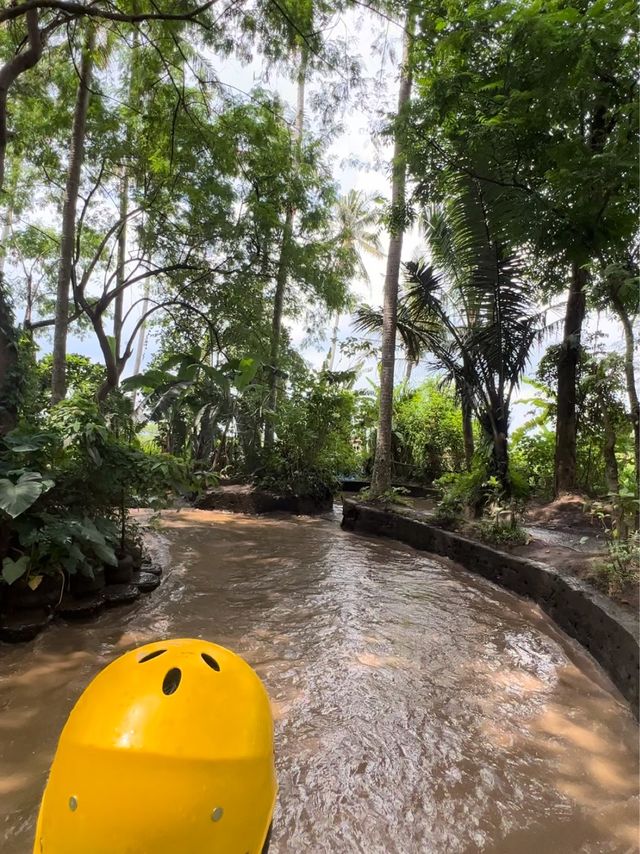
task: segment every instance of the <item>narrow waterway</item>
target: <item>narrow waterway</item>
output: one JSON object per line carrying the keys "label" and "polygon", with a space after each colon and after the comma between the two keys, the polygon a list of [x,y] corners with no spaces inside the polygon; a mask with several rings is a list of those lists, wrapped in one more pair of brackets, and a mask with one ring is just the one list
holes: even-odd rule
{"label": "narrow waterway", "polygon": [[72,705],[92,676],[115,656],[136,645],[165,637],[202,637],[228,646],[247,658],[264,680],[273,701],[280,791],[271,854],[315,852],[379,854],[457,854],[461,852],[503,852],[510,854],[589,854],[593,852],[636,852],[638,843],[638,728],[627,709],[611,692],[603,673],[532,606],[451,564],[390,542],[341,532],[336,518],[255,518],[197,511],[165,512],[161,520],[170,567],[159,590],[132,606],[104,613],[91,623],[54,625],[29,645],[0,647],[0,850],[5,854],[29,853],[37,806],[57,738]]}

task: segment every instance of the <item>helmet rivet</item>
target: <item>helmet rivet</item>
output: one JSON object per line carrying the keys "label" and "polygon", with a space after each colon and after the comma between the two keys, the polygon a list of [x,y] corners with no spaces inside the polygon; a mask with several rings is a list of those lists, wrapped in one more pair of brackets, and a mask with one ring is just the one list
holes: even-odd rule
{"label": "helmet rivet", "polygon": [[223,808],[221,807],[216,807],[213,811],[211,815],[211,820],[215,822],[219,821],[222,818],[223,814]]}
{"label": "helmet rivet", "polygon": [[71,811],[75,811],[77,809],[78,803],[77,799],[74,795],[69,798],[69,807]]}

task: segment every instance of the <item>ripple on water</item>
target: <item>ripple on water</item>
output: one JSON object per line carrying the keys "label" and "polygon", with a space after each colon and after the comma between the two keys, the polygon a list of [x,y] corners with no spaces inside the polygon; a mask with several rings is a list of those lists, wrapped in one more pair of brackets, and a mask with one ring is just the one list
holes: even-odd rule
{"label": "ripple on water", "polygon": [[628,712],[606,688],[606,681],[595,666],[530,605],[452,565],[390,542],[343,533],[332,519],[253,518],[195,511],[162,514],[172,569],[157,592],[126,609],[106,612],[94,623],[81,626],[56,625],[29,646],[0,649],[0,733],[0,794],[5,808],[0,833],[5,854],[27,851],[41,788],[60,728],[81,688],[107,660],[133,646],[166,636],[200,636],[234,648],[254,665],[269,688],[275,719],[280,792],[271,851],[286,852],[427,852],[452,854],[481,851],[509,854],[636,851],[637,839],[637,727]]}

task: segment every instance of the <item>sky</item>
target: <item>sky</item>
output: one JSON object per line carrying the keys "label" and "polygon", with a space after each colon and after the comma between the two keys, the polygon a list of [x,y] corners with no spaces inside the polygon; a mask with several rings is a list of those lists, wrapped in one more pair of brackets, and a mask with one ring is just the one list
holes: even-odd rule
{"label": "sky", "polygon": [[[329,23],[328,36],[345,41],[350,54],[359,56],[363,75],[368,82],[366,93],[356,92],[342,105],[342,115],[338,116],[342,128],[329,145],[326,157],[342,194],[352,189],[378,194],[388,201],[390,194],[391,144],[375,132],[385,116],[394,111],[399,68],[401,32],[397,26],[368,12],[359,11],[338,16]],[[222,59],[210,54],[208,58],[222,84],[231,95],[241,98],[257,85],[276,92],[288,105],[293,120],[296,97],[296,88],[285,72],[267,68],[259,56],[249,63],[232,58]],[[332,321],[327,317],[324,341],[319,342],[317,331],[310,339],[304,322],[286,321],[293,345],[298,347],[312,367],[320,368],[329,348]],[[352,287],[357,301],[381,306],[386,259],[364,256],[369,281],[354,281]],[[587,334],[596,330],[605,333],[608,348],[620,350],[623,346],[622,329],[609,316],[591,316],[587,325]],[[306,129],[316,134],[324,133],[319,119],[313,110],[314,93],[327,84],[323,74],[311,74],[307,87]],[[403,261],[420,257],[425,251],[419,228],[413,228],[404,236]],[[73,335],[69,342],[69,351],[83,353],[100,360],[100,354],[93,335],[80,339]],[[376,380],[377,367],[375,358],[365,362],[357,385],[365,388],[370,380]],[[559,338],[557,333],[548,337],[532,353],[528,375],[532,376],[544,349]],[[338,341],[355,336],[351,323],[352,318],[347,314],[339,318]],[[434,370],[427,360],[412,371],[411,385],[416,385]],[[526,418],[529,406],[516,404],[512,417],[513,428]],[[345,370],[354,364],[354,359],[343,356],[338,349],[334,370]],[[406,361],[402,348],[397,347],[396,380],[404,375]],[[145,348],[144,365],[153,357],[155,338],[150,334]],[[548,319],[560,321],[564,308],[561,297]],[[526,398],[532,392],[525,384],[516,396]],[[388,234],[381,234],[383,248],[386,253]],[[42,351],[50,350],[50,344],[43,341]],[[131,293],[127,300],[137,299],[139,294]]]}

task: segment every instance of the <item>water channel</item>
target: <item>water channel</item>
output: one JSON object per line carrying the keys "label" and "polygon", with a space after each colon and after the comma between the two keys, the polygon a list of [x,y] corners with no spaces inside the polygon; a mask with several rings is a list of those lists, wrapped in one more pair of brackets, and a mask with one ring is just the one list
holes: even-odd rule
{"label": "water channel", "polygon": [[168,568],[161,588],[133,605],[105,612],[89,623],[55,623],[31,644],[0,647],[0,850],[5,854],[30,853],[38,802],[60,730],[75,700],[95,673],[117,655],[141,643],[166,637],[202,637],[235,649],[259,671],[273,700],[280,790],[271,853],[454,854],[485,852],[512,854],[582,854],[638,851],[638,726],[593,661],[562,634],[535,607],[448,562],[388,541],[340,531],[339,516],[260,518],[187,510],[164,513],[157,548],[165,551]]}

